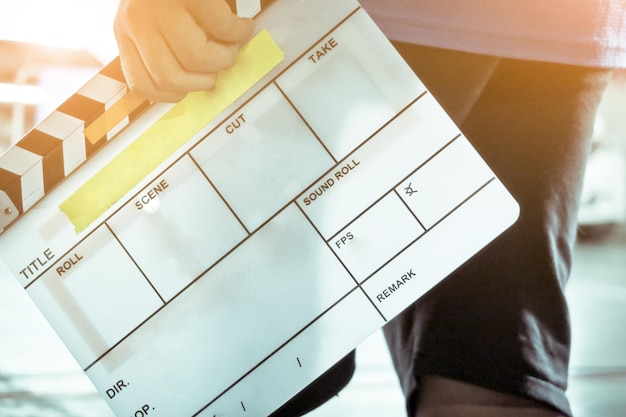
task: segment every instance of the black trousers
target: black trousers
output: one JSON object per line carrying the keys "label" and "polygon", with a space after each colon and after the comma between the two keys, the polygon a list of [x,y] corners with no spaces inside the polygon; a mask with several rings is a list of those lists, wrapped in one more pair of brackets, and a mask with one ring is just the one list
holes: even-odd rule
{"label": "black trousers", "polygon": [[572,414],[565,395],[570,347],[570,326],[564,290],[570,271],[572,250],[576,235],[579,199],[596,109],[607,82],[609,71],[566,65],[491,57],[404,44],[397,44],[403,55],[522,206],[520,219],[514,226],[420,301],[386,326],[385,333],[407,400],[409,415],[413,415],[419,394],[420,375],[433,374],[532,399],[547,404],[567,415]]}

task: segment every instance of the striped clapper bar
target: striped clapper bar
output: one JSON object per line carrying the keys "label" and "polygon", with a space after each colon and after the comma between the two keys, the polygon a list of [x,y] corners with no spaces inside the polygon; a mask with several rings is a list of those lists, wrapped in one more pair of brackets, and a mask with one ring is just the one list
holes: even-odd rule
{"label": "striped clapper bar", "polygon": [[251,18],[255,16],[262,10],[266,8],[273,0],[227,0],[228,4],[230,5],[232,10],[236,12],[240,17],[246,17]]}
{"label": "striped clapper bar", "polygon": [[[149,106],[149,102],[135,97],[128,93],[128,88],[122,72],[119,57],[102,70],[15,145],[0,157],[0,233],[46,195],[53,188],[137,117]],[[254,17],[274,0],[229,0],[230,7],[241,17]]]}
{"label": "striped clapper bar", "polygon": [[122,72],[119,59],[115,59],[97,74],[17,143],[0,157],[0,232],[13,222],[47,194],[53,188],[138,116],[149,104],[148,100],[138,99],[128,93],[128,89]]}

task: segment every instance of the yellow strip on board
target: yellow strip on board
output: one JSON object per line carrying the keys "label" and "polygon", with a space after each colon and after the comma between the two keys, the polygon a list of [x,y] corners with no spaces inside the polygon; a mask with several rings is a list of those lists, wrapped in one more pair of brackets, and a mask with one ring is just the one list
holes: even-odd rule
{"label": "yellow strip on board", "polygon": [[64,202],[60,205],[60,209],[66,214],[79,234],[86,228],[211,121],[221,113],[268,73],[284,59],[284,54],[265,29],[252,39],[241,51],[236,64],[230,69],[220,74],[215,88],[210,91],[194,92],[189,94],[156,122]]}
{"label": "yellow strip on board", "polygon": [[84,134],[91,144],[95,144],[109,132],[118,125],[135,110],[141,105],[148,102],[147,100],[137,97],[130,93],[127,93],[88,126],[84,130]]}

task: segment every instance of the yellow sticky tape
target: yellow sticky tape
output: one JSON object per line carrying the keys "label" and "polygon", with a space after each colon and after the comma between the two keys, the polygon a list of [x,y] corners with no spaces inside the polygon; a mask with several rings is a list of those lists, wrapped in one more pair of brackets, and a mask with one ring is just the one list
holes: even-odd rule
{"label": "yellow sticky tape", "polygon": [[64,202],[60,205],[60,209],[66,214],[79,234],[176,151],[268,73],[284,59],[284,54],[265,29],[252,39],[241,51],[235,66],[220,74],[214,90],[190,93],[156,122]]}
{"label": "yellow sticky tape", "polygon": [[124,118],[128,116],[141,105],[148,102],[147,100],[137,97],[129,93],[127,93],[115,103],[100,116],[84,129],[84,134],[91,144],[95,144],[97,142],[120,123]]}

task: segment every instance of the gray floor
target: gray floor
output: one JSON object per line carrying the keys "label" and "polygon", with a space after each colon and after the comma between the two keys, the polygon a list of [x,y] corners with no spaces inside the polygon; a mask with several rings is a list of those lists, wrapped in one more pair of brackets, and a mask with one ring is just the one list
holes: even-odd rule
{"label": "gray floor", "polygon": [[[567,293],[571,308],[574,341],[569,396],[577,417],[623,417],[626,413],[626,351],[626,269],[626,226],[622,226],[602,241],[580,243],[576,249],[574,269]],[[90,384],[14,279],[1,268],[0,273],[0,399],[0,417],[113,417],[112,413]],[[358,371],[349,387],[323,407],[312,413],[311,417],[350,416],[369,417],[399,417],[404,415],[401,395],[381,335],[376,334],[360,347],[358,357]]]}
{"label": "gray floor", "polygon": [[574,410],[579,417],[614,417],[626,415],[626,344],[626,265],[626,227],[620,227],[607,241],[581,244],[578,246],[573,274],[567,289],[567,294],[571,309],[573,332],[573,346],[569,395]]}

